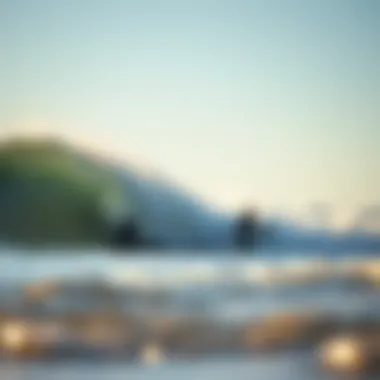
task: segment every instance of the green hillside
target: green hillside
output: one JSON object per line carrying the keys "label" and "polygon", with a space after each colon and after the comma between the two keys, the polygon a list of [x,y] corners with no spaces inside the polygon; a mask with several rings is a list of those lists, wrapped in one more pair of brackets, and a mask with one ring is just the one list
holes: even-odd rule
{"label": "green hillside", "polygon": [[65,145],[52,140],[44,140],[34,141],[18,139],[6,141],[0,144],[0,234],[1,240],[29,244],[44,244],[67,243],[72,244],[101,243],[105,238],[107,228],[101,206],[102,200],[107,192],[112,192],[117,186],[113,178],[103,169],[99,165],[79,159],[77,155]]}

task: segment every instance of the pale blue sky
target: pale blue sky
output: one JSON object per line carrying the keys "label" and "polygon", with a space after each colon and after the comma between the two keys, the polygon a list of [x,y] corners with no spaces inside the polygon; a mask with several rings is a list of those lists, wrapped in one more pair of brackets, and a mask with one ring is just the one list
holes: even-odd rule
{"label": "pale blue sky", "polygon": [[380,203],[380,22],[380,2],[376,0],[149,0],[0,0],[0,127],[3,133],[11,133],[21,124],[41,122],[65,134],[106,146],[120,155],[138,151],[142,157],[180,183],[212,202],[229,207],[237,207],[246,202],[258,203],[264,207],[285,207],[323,200],[342,210],[370,203]]}

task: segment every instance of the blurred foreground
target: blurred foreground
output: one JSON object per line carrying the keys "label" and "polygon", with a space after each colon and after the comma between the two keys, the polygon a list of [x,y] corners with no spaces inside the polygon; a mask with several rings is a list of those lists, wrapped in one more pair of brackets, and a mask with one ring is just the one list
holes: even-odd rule
{"label": "blurred foreground", "polygon": [[[6,259],[1,260],[2,279],[0,301],[1,377],[6,378],[62,379],[69,376],[75,378],[164,378],[192,377],[229,379],[241,373],[239,378],[292,379],[309,379],[334,378],[335,374],[360,374],[360,378],[378,379],[380,375],[380,262],[376,258],[331,260],[321,259],[271,261],[267,260],[209,258],[155,259],[151,257],[112,258],[107,255],[89,259],[88,254],[85,261],[99,264],[81,268],[81,259],[72,257],[66,269],[63,260],[34,256],[35,261],[24,259],[24,266]],[[53,361],[59,371],[53,375],[49,372]],[[154,370],[146,366],[160,363]],[[55,264],[55,272],[49,269]]]}

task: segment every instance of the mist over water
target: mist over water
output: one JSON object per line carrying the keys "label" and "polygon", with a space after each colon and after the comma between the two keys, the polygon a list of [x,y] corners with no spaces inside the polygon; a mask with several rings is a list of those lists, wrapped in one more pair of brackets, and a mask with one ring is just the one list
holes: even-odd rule
{"label": "mist over water", "polygon": [[380,295],[375,287],[365,286],[358,276],[373,268],[375,272],[380,262],[377,254],[348,254],[343,257],[330,256],[319,252],[302,256],[299,251],[280,257],[275,252],[265,251],[242,256],[233,251],[222,254],[194,252],[167,252],[159,255],[146,252],[126,256],[121,253],[102,250],[50,250],[41,253],[3,249],[0,253],[0,277],[2,283],[24,283],[32,281],[59,279],[70,281],[87,280],[105,281],[116,288],[158,290],[175,293],[184,305],[193,298],[202,299],[208,307],[204,308],[216,315],[233,318],[246,317],[295,308],[332,311],[342,313],[352,313],[366,311],[380,314]]}
{"label": "mist over water", "polygon": [[172,277],[180,270],[190,273],[195,270],[209,270],[209,276],[212,281],[212,274],[221,275],[233,273],[235,278],[245,274],[239,269],[260,268],[288,268],[307,267],[312,268],[314,264],[324,263],[335,273],[342,272],[346,265],[358,263],[375,262],[379,261],[379,253],[348,252],[341,255],[332,255],[327,252],[319,251],[291,251],[284,254],[275,250],[257,250],[242,254],[233,250],[217,251],[175,250],[155,252],[151,251],[126,252],[101,249],[54,249],[36,250],[0,248],[0,273],[2,279],[35,279],[47,276],[91,275],[117,279],[136,270],[144,272],[147,277],[159,279],[161,273],[164,280],[169,273]]}

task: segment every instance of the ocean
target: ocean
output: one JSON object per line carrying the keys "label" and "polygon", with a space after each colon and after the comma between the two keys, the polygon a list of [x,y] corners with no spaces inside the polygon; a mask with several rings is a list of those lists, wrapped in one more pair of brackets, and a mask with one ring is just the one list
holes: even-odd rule
{"label": "ocean", "polygon": [[[162,289],[172,293],[174,306],[190,313],[201,313],[231,322],[260,317],[284,311],[316,311],[336,315],[343,319],[368,318],[380,322],[380,293],[376,281],[380,281],[380,255],[350,254],[333,257],[323,253],[305,254],[301,252],[278,255],[274,252],[262,252],[252,255],[225,254],[194,252],[182,252],[125,254],[98,250],[76,251],[53,250],[42,252],[23,251],[4,248],[0,254],[0,277],[3,284],[50,278],[82,278],[87,277],[105,280],[117,287],[131,287],[135,289]],[[319,363],[315,349],[304,349],[277,351],[272,353],[244,355],[207,356],[191,360],[170,358],[159,364],[149,365],[133,362],[102,363],[81,361],[17,363],[7,362],[0,365],[0,379],[10,380],[117,379],[141,380],[212,379],[224,380],[231,379],[306,380],[343,379],[324,370]],[[358,281],[356,274],[369,272],[369,282]],[[374,380],[379,378],[377,374],[359,378]]]}

